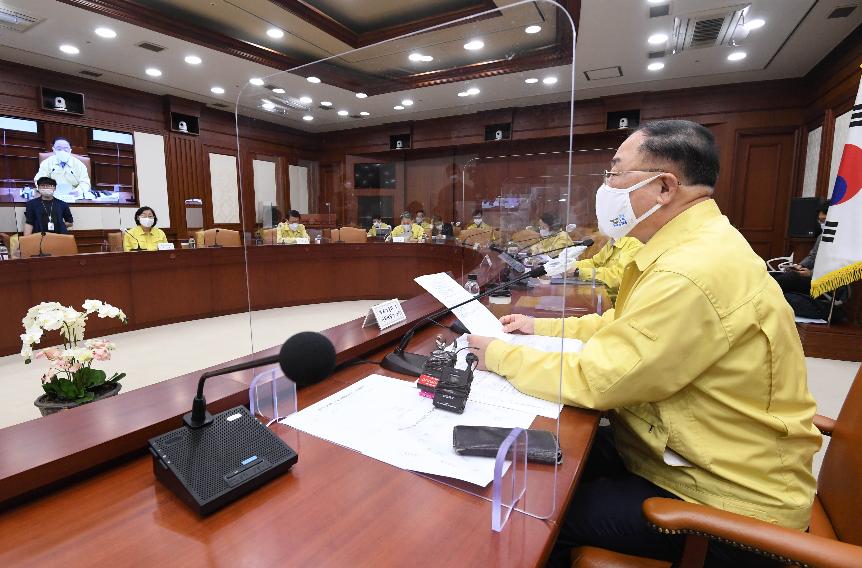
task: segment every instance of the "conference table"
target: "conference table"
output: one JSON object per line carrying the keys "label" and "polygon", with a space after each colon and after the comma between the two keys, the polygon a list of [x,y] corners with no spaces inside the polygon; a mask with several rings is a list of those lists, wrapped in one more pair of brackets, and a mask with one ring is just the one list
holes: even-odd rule
{"label": "conference table", "polygon": [[[542,566],[552,547],[567,502],[573,492],[598,423],[598,413],[565,406],[560,417],[560,441],[564,459],[555,476],[553,466],[529,464],[527,507],[543,508],[538,503],[554,503],[546,520],[514,511],[501,534],[491,531],[490,488],[473,488],[474,495],[456,486],[400,469],[282,425],[273,425],[275,432],[300,455],[291,471],[208,517],[200,518],[154,478],[151,456],[145,450],[147,439],[180,426],[180,416],[188,410],[199,373],[191,373],[93,404],[0,430],[0,566],[54,565],[311,566]],[[336,347],[338,368],[328,379],[298,391],[302,409],[374,373],[409,380],[413,378],[383,370],[377,364],[411,325],[422,320],[441,306],[428,294],[420,293],[402,303],[408,320],[385,330],[363,326],[361,318],[324,331]],[[493,306],[496,315],[505,312],[536,313],[536,297],[565,296],[566,307],[579,313],[594,311],[597,305],[608,305],[604,289],[587,286],[556,286],[547,284],[513,294],[511,305]],[[208,407],[213,413],[248,402],[248,386],[257,369],[216,377],[207,382]],[[428,354],[439,334],[452,341],[455,333],[429,324],[415,335],[409,349]],[[452,257],[476,269],[487,253],[453,246]],[[538,416],[531,428],[555,429],[555,421]],[[235,361],[276,353],[277,347]],[[435,245],[402,245],[415,247],[413,255]],[[488,280],[497,276],[493,270],[485,274]]]}

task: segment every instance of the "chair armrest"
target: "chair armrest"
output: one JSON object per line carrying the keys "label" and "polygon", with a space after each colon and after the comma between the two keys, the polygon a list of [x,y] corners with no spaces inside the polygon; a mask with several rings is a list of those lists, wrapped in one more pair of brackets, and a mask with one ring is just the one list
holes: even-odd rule
{"label": "chair armrest", "polygon": [[831,436],[834,430],[836,424],[836,420],[819,414],[815,414],[813,418],[813,423],[823,435]]}
{"label": "chair armrest", "polygon": [[661,532],[667,534],[694,534],[729,543],[740,548],[756,552],[782,562],[816,566],[824,568],[840,568],[848,566],[862,566],[862,547],[809,534],[717,509],[673,499],[651,498],[644,502],[643,510],[648,522]]}

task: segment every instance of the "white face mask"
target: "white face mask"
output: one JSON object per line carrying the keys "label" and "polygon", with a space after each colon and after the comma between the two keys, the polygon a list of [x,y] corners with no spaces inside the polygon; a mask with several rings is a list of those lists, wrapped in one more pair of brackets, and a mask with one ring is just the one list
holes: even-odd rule
{"label": "white face mask", "polygon": [[639,218],[635,214],[632,207],[630,196],[632,192],[643,187],[658,178],[661,173],[627,188],[621,189],[611,187],[606,184],[602,184],[597,191],[596,198],[596,213],[598,221],[598,227],[600,231],[615,240],[623,237],[629,233],[633,228],[660,208],[661,204],[656,204]]}
{"label": "white face mask", "polygon": [[539,232],[541,237],[545,238],[551,235],[551,230],[547,229],[541,228]]}
{"label": "white face mask", "polygon": [[475,225],[481,225],[483,218],[479,217],[473,219]]}
{"label": "white face mask", "polygon": [[420,216],[417,216],[416,218],[416,222],[419,224],[423,223],[424,221],[424,217]]}
{"label": "white face mask", "polygon": [[295,231],[298,229],[299,224],[297,223],[289,223],[289,226],[290,230]]}
{"label": "white face mask", "polygon": [[402,224],[403,229],[408,232],[412,231],[412,224],[408,223],[409,224]]}
{"label": "white face mask", "polygon": [[55,191],[53,188],[41,188],[38,190],[41,195],[45,197],[52,197]]}
{"label": "white face mask", "polygon": [[442,230],[443,226],[443,224],[442,223],[439,223],[435,225],[438,230]]}
{"label": "white face mask", "polygon": [[155,223],[155,219],[151,217],[140,217],[139,220],[141,226],[148,228],[152,227]]}
{"label": "white face mask", "polygon": [[67,163],[70,161],[71,155],[70,151],[60,150],[56,150],[55,154],[61,163]]}
{"label": "white face mask", "polygon": [[376,228],[378,228],[382,226],[382,223],[378,221],[379,222],[374,222],[373,225]]}

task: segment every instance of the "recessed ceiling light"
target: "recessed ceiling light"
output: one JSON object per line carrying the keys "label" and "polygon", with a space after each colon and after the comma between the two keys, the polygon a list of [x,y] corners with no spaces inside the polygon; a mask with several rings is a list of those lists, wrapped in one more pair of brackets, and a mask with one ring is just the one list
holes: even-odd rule
{"label": "recessed ceiling light", "polygon": [[266,110],[270,111],[274,110],[276,106],[274,103],[270,102],[265,102],[262,104],[262,108]]}
{"label": "recessed ceiling light", "polygon": [[646,0],[651,4],[658,4],[665,3],[669,0]]}
{"label": "recessed ceiling light", "polygon": [[744,27],[749,31],[761,28],[765,25],[765,19],[754,19],[744,24]]}
{"label": "recessed ceiling light", "polygon": [[349,112],[346,110],[340,110],[336,113],[340,116],[348,116]]}
{"label": "recessed ceiling light", "polygon": [[747,53],[743,51],[737,51],[728,55],[727,59],[730,61],[739,61],[744,59],[747,57]]}
{"label": "recessed ceiling light", "polygon": [[470,94],[465,91],[461,92],[459,92],[458,95],[460,97],[465,97],[470,96],[468,95]]}
{"label": "recessed ceiling light", "polygon": [[210,89],[212,93],[217,94],[223,94],[225,93],[225,89],[221,87],[217,86],[215,86]]}
{"label": "recessed ceiling light", "polygon": [[252,78],[248,81],[253,85],[258,86],[262,86],[265,84],[264,83],[263,79],[259,78]]}
{"label": "recessed ceiling light", "polygon": [[304,115],[303,118],[303,120],[307,121],[311,121],[315,118],[311,115]]}
{"label": "recessed ceiling light", "polygon": [[430,62],[434,60],[433,56],[428,55],[424,55],[421,60],[423,62]]}
{"label": "recessed ceiling light", "polygon": [[304,104],[311,104],[313,101],[311,97],[305,96],[301,96],[303,97],[300,97],[299,101]]}
{"label": "recessed ceiling light", "polygon": [[312,76],[310,76],[306,78],[308,82],[316,84],[321,82],[321,81],[318,77]]}
{"label": "recessed ceiling light", "polygon": [[99,27],[94,30],[95,34],[103,38],[110,39],[114,39],[117,35],[115,31],[109,28]]}
{"label": "recessed ceiling light", "polygon": [[64,44],[59,46],[60,51],[67,54],[74,55],[79,54],[79,49],[72,45]]}
{"label": "recessed ceiling light", "polygon": [[545,77],[542,81],[545,85],[552,85],[557,83],[557,78],[554,76],[547,76],[549,77]]}
{"label": "recessed ceiling light", "polygon": [[366,93],[362,92],[358,92],[354,95],[358,98],[361,99],[367,98],[368,95]]}
{"label": "recessed ceiling light", "polygon": [[284,36],[284,32],[280,29],[276,28],[269,28],[266,33],[270,37],[275,39],[279,39],[283,37]]}
{"label": "recessed ceiling light", "polygon": [[525,33],[530,34],[534,34],[540,32],[542,28],[538,25],[531,25],[525,28]]}
{"label": "recessed ceiling light", "polygon": [[647,69],[651,71],[657,71],[663,69],[666,65],[662,62],[653,62],[648,65]]}
{"label": "recessed ceiling light", "polygon": [[405,107],[400,105],[397,105],[392,108],[395,110],[404,110]]}
{"label": "recessed ceiling light", "polygon": [[538,82],[538,79],[536,78],[527,78],[526,80],[525,78],[525,83],[530,84],[534,84]]}
{"label": "recessed ceiling light", "polygon": [[192,65],[196,65],[200,64],[203,60],[199,57],[194,55],[189,55],[184,58],[185,62]]}
{"label": "recessed ceiling light", "polygon": [[334,104],[332,102],[328,101],[322,101],[321,100],[320,105],[326,107],[330,107]]}
{"label": "recessed ceiling light", "polygon": [[666,43],[668,39],[668,35],[663,33],[658,33],[651,35],[648,39],[648,43],[652,45],[658,45],[664,43]]}
{"label": "recessed ceiling light", "polygon": [[153,77],[158,77],[162,75],[162,73],[159,69],[151,67],[152,68],[147,68],[145,71],[146,74]]}
{"label": "recessed ceiling light", "polygon": [[464,45],[464,49],[471,50],[478,50],[484,48],[484,42],[480,40],[472,40],[465,44]]}
{"label": "recessed ceiling light", "polygon": [[401,105],[406,106],[412,106],[414,103],[414,101],[410,99],[404,99],[401,101]]}
{"label": "recessed ceiling light", "polygon": [[408,58],[410,61],[417,62],[422,61],[424,56],[420,53],[418,52],[414,52],[409,54]]}
{"label": "recessed ceiling light", "polygon": [[469,95],[476,95],[480,93],[481,92],[479,88],[473,87],[468,89],[467,89],[466,93]]}
{"label": "recessed ceiling light", "polygon": [[358,114],[360,114],[360,116],[369,116],[370,114],[370,113],[366,111],[362,111]]}
{"label": "recessed ceiling light", "polygon": [[273,88],[272,91],[277,94],[285,94],[285,89],[281,88]]}

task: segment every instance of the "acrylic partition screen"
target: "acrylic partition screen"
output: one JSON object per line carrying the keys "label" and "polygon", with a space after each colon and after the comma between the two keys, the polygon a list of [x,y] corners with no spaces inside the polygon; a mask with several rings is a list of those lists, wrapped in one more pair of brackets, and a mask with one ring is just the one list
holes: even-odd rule
{"label": "acrylic partition screen", "polygon": [[[512,269],[493,245],[522,247],[530,254],[530,234],[540,234],[539,219],[548,216],[561,244],[568,225],[596,227],[591,214],[598,177],[573,188],[573,168],[602,172],[609,156],[590,141],[580,157],[572,137],[575,31],[570,14],[553,1],[523,1],[355,49],[333,44],[326,57],[283,71],[248,64],[249,83],[241,86],[236,105],[237,132],[236,165],[239,176],[239,222],[246,256],[253,351],[275,348],[299,330],[321,330],[342,321],[363,317],[372,303],[397,298],[404,301],[426,293],[413,279],[422,275],[448,272],[461,284],[474,272],[484,290],[524,275]],[[465,414],[441,417],[444,428],[436,434],[446,461],[455,457],[489,474],[488,483],[463,481],[430,467],[425,476],[490,501],[494,459],[455,456],[451,424],[535,428],[558,433],[562,340],[504,337],[508,342],[531,343],[547,354],[550,371],[540,378],[542,400],[519,393],[498,376],[477,371]],[[560,318],[590,304],[567,284],[532,278],[524,286],[513,285],[509,297],[498,296],[489,308],[494,317],[519,312]],[[514,509],[541,518],[552,516],[563,496],[556,487],[557,465],[530,463],[527,492]],[[318,305],[302,317],[288,310],[298,304],[324,304],[352,300],[340,307]],[[502,336],[501,325],[481,327],[474,321],[474,331]],[[547,259],[537,255],[530,263],[559,262],[554,250]],[[471,229],[474,211],[483,221]],[[317,314],[337,314],[340,319],[329,320]],[[427,400],[428,411],[444,414]],[[458,336],[445,332],[450,343]]]}

